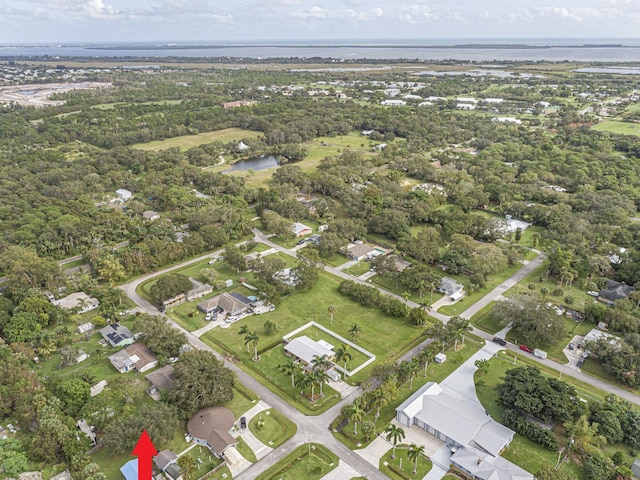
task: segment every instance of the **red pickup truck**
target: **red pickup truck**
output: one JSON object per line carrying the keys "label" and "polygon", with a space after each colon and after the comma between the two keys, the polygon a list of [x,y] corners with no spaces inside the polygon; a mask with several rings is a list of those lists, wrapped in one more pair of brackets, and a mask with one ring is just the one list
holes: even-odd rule
{"label": "red pickup truck", "polygon": [[518,347],[522,350],[527,352],[528,353],[533,353],[533,350],[529,347],[526,345],[521,345]]}

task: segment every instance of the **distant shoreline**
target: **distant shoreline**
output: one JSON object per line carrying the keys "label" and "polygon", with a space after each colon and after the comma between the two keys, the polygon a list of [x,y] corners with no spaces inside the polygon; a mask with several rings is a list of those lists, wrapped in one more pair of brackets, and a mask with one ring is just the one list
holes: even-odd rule
{"label": "distant shoreline", "polygon": [[455,44],[451,45],[445,44],[440,45],[432,44],[427,45],[407,44],[284,44],[218,44],[204,45],[200,44],[194,45],[117,45],[95,46],[84,46],[88,50],[191,50],[214,49],[251,48],[280,48],[309,49],[334,48],[355,49],[359,48],[376,49],[389,49],[393,48],[412,49],[494,49],[498,50],[505,49],[541,49],[564,48],[640,48],[640,46],[617,44],[592,44],[570,45],[542,45],[520,44]]}

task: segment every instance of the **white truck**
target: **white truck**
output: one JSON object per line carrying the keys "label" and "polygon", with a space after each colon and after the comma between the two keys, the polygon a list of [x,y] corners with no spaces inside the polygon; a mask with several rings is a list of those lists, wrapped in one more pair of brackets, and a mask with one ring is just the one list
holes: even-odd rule
{"label": "white truck", "polygon": [[534,356],[544,359],[548,358],[547,357],[547,352],[539,349],[534,349],[534,353],[533,351]]}

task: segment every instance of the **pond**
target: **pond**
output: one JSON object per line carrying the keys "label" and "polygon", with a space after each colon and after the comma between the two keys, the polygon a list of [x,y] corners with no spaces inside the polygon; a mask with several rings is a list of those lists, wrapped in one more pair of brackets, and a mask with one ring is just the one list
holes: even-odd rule
{"label": "pond", "polygon": [[237,170],[241,170],[245,171],[251,169],[255,171],[265,170],[266,169],[276,167],[279,165],[277,157],[273,155],[262,155],[264,156],[257,157],[241,160],[232,164],[230,169],[225,171],[227,172]]}

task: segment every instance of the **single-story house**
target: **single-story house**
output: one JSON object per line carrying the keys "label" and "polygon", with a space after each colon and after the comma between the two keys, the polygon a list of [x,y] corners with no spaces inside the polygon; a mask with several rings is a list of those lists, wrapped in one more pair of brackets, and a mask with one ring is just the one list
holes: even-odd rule
{"label": "single-story house", "polygon": [[116,194],[121,201],[125,202],[131,199],[133,195],[132,196],[132,192],[126,189],[118,189],[117,191],[116,189]]}
{"label": "single-story house", "polygon": [[535,480],[535,476],[523,469],[499,456],[489,455],[471,447],[464,447],[459,449],[451,456],[450,461],[452,465],[460,470],[473,479],[484,480]]}
{"label": "single-story house", "polygon": [[189,421],[187,425],[187,431],[191,435],[195,442],[208,448],[218,457],[222,456],[227,448],[237,445],[237,440],[229,433],[234,425],[235,419],[232,411],[226,407],[216,406],[202,409],[195,414]]}
{"label": "single-story house", "polygon": [[126,327],[119,324],[118,322],[114,324],[108,325],[100,330],[102,337],[112,346],[120,347],[132,344],[134,342],[133,335],[130,330]]}
{"label": "single-story house", "polygon": [[313,232],[312,228],[304,224],[297,222],[296,221],[293,225],[292,230],[291,230],[295,237],[302,237],[310,234]]}
{"label": "single-story house", "polygon": [[319,357],[326,356],[328,360],[333,360],[335,355],[333,351],[334,346],[322,340],[315,341],[306,336],[302,336],[293,339],[286,344],[284,348],[286,354],[296,358],[306,364],[311,364],[314,358]]}
{"label": "single-story house", "polygon": [[120,469],[122,475],[125,480],[138,480],[138,458],[129,461],[123,465]]}
{"label": "single-story house", "polygon": [[503,230],[506,233],[515,232],[519,229],[522,233],[532,224],[521,220],[514,219],[510,214],[505,215],[505,220],[506,224]]}
{"label": "single-story house", "polygon": [[160,215],[158,212],[154,211],[146,211],[142,213],[142,216],[147,220],[152,221],[160,219]]}
{"label": "single-story house", "polygon": [[459,448],[469,446],[491,455],[497,456],[509,445],[515,434],[512,430],[493,420],[479,404],[470,401],[451,391],[446,391],[438,384],[434,382],[429,382],[411,396],[396,409],[396,420],[406,427],[416,425],[445,442],[447,446]]}
{"label": "single-story house", "polygon": [[177,480],[182,479],[180,472],[180,468],[177,464],[178,457],[176,453],[172,451],[167,449],[160,452],[153,458],[153,462],[157,468],[159,470],[163,472],[167,475],[173,480]]}
{"label": "single-story house", "polygon": [[624,283],[608,279],[604,288],[599,291],[597,299],[600,301],[609,305],[613,305],[616,300],[623,299],[628,299],[631,293],[634,289],[633,287]]}
{"label": "single-story house", "polygon": [[442,277],[440,285],[438,288],[439,291],[444,294],[449,296],[454,301],[459,299],[465,295],[464,286],[456,282],[455,280],[448,277]]}
{"label": "single-story house", "polygon": [[101,304],[96,298],[90,297],[85,292],[75,292],[61,299],[52,301],[53,304],[65,310],[71,310],[75,308],[78,308],[79,313],[84,313],[96,309]]}
{"label": "single-story house", "polygon": [[148,391],[151,396],[156,400],[160,399],[159,393],[162,391],[168,391],[172,389],[175,378],[175,371],[172,365],[166,365],[146,375],[145,378],[150,382],[151,386]]}
{"label": "single-story house", "polygon": [[141,373],[157,366],[158,360],[151,350],[146,345],[139,343],[135,343],[128,346],[122,350],[110,356],[109,359],[110,363],[121,373],[125,373],[134,369]]}
{"label": "single-story house", "polygon": [[348,244],[343,250],[346,255],[349,259],[359,261],[366,260],[368,261],[379,256],[385,255],[388,251],[381,247],[368,244],[364,243],[358,243],[354,244]]}
{"label": "single-story house", "polygon": [[162,305],[165,310],[168,308],[172,307],[187,301],[189,302],[202,297],[213,291],[213,287],[210,285],[205,283],[201,283],[190,277],[189,278],[193,288],[172,298],[166,300],[162,302]]}
{"label": "single-story house", "polygon": [[251,300],[237,292],[226,292],[204,300],[198,304],[198,309],[205,313],[220,313],[224,312],[227,315],[238,315],[246,312],[251,307]]}

